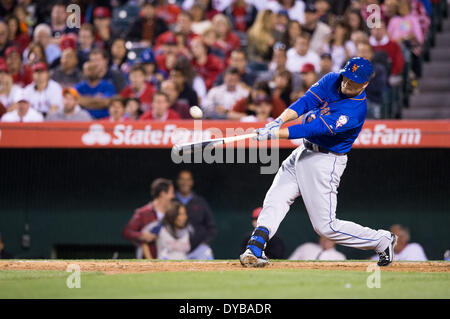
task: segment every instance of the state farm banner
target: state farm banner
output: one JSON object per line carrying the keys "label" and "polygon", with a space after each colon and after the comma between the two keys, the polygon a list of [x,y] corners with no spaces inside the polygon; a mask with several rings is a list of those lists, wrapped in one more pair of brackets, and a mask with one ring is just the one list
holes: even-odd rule
{"label": "state farm banner", "polygon": [[[76,122],[10,123],[0,123],[0,147],[5,148],[171,148],[174,144],[249,133],[258,127],[262,127],[266,123],[245,123],[233,121],[202,121],[182,120],[180,121],[154,122],[125,122],[119,123],[101,122],[90,122],[84,123]],[[396,120],[367,120],[353,148],[450,148],[450,120],[424,120],[418,121]],[[283,148],[296,148],[302,140],[282,140],[278,145]]]}

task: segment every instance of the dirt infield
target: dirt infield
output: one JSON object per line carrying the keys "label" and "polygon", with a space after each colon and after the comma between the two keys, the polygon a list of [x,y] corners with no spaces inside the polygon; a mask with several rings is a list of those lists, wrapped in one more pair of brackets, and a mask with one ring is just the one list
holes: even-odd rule
{"label": "dirt infield", "polygon": [[[30,260],[17,260],[13,261],[0,261],[0,270],[48,270],[65,271],[70,263],[79,265],[81,271],[92,272],[101,272],[108,274],[128,273],[186,271],[234,271],[238,270],[243,271],[250,271],[270,269],[295,269],[320,270],[366,271],[367,267],[375,262],[364,261],[336,262],[307,262],[275,261],[263,269],[247,268],[243,268],[238,261],[133,261],[121,261],[113,260],[109,261],[53,260],[34,261]],[[443,262],[435,261],[433,262],[397,262],[388,267],[384,267],[382,271],[411,272],[450,272],[450,262]]]}

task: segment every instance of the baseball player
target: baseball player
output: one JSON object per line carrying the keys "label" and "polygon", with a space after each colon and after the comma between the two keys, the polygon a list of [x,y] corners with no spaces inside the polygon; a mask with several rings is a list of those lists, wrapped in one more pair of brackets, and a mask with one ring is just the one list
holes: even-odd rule
{"label": "baseball player", "polygon": [[[341,71],[328,73],[316,83],[312,85],[305,95],[296,101],[276,119],[256,131],[258,141],[278,138],[293,139],[303,138],[303,144],[293,151],[291,155],[282,163],[264,200],[263,207],[257,221],[257,226],[248,242],[245,252],[240,257],[241,264],[246,267],[263,267],[269,263],[264,253],[264,249],[268,240],[274,235],[295,199],[301,194],[314,229],[317,233],[341,245],[363,249],[374,249],[379,255],[378,266],[386,266],[392,263],[397,237],[387,230],[374,230],[349,221],[336,219],[337,191],[341,176],[346,166],[348,153],[362,128],[366,116],[367,106],[365,91],[373,72],[372,64],[364,58],[356,57],[349,60]],[[300,118],[300,123],[286,128],[280,128],[283,124]]]}

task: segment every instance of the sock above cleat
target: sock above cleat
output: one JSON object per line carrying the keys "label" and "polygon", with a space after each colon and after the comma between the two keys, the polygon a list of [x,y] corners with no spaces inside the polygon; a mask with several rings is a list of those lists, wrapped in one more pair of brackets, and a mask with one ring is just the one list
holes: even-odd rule
{"label": "sock above cleat", "polygon": [[269,231],[266,227],[260,226],[255,229],[247,245],[247,249],[248,248],[252,251],[255,256],[259,258],[262,256],[262,252],[264,249],[269,238]]}

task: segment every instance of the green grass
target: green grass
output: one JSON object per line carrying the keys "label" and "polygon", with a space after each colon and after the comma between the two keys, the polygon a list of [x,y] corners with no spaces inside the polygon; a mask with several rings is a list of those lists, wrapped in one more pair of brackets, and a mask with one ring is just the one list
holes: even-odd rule
{"label": "green grass", "polygon": [[175,272],[105,275],[101,273],[81,273],[81,288],[68,289],[66,285],[67,272],[49,271],[0,271],[0,298],[180,298],[184,299],[197,298],[315,298],[450,298],[450,273],[385,272],[381,272],[381,288],[367,288],[366,281],[370,273],[359,271],[291,270],[258,269],[253,271]]}

